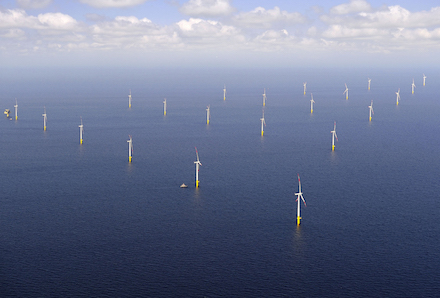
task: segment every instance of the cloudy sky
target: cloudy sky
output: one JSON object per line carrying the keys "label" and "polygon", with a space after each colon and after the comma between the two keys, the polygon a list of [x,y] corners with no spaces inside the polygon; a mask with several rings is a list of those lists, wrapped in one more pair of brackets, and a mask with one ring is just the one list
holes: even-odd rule
{"label": "cloudy sky", "polygon": [[440,66],[440,1],[392,0],[320,0],[302,1],[280,0],[50,0],[0,0],[0,63],[6,66],[49,65],[84,66],[88,65],[189,66],[321,66],[343,65],[374,66],[419,65]]}

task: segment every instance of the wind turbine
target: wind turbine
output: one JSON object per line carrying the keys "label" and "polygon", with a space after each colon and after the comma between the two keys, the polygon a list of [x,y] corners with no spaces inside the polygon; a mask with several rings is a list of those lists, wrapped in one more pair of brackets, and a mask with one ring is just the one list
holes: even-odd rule
{"label": "wind turbine", "polygon": [[311,113],[313,113],[313,105],[315,102],[313,98],[313,94],[311,92],[311,101],[310,99],[311,105]]}
{"label": "wind turbine", "polygon": [[368,90],[370,90],[371,79],[369,77],[368,80]]}
{"label": "wind turbine", "polygon": [[131,108],[132,100],[131,90],[130,88],[128,97],[129,101],[129,108]]}
{"label": "wind turbine", "polygon": [[206,115],[207,119],[206,117],[207,123],[209,126],[210,118],[210,105],[208,105],[206,111],[207,111]]}
{"label": "wind turbine", "polygon": [[44,113],[42,115],[43,117],[44,131],[46,131],[47,118],[46,109],[44,106]]}
{"label": "wind turbine", "polygon": [[195,173],[196,176],[195,181],[195,187],[198,188],[199,186],[199,176],[198,178],[199,170],[199,166],[202,166],[202,164],[199,159],[197,148],[195,147],[197,159],[198,160],[194,162],[196,166]]}
{"label": "wind turbine", "polygon": [[304,96],[306,93],[306,88],[307,82],[305,82],[303,83],[304,91]]}
{"label": "wind turbine", "polygon": [[83,134],[84,130],[83,126],[82,117],[80,117],[81,119],[81,124],[79,126],[79,132],[80,140],[80,144],[83,144]]}
{"label": "wind turbine", "polygon": [[424,73],[423,76],[423,86],[425,86],[425,83],[427,76],[426,77]]}
{"label": "wind turbine", "polygon": [[164,98],[163,105],[163,111],[165,117],[167,112],[167,107],[166,98]]}
{"label": "wind turbine", "polygon": [[224,84],[224,90],[223,88],[224,94],[224,102],[226,98],[226,87]]}
{"label": "wind turbine", "polygon": [[335,130],[331,131],[332,135],[332,151],[334,151],[335,147],[335,137],[337,142],[338,140],[338,138],[336,132],[336,122],[334,122],[334,129]]}
{"label": "wind turbine", "polygon": [[14,105],[15,111],[15,120],[18,120],[18,107],[17,98],[16,100],[16,104]]}
{"label": "wind turbine", "polygon": [[264,134],[264,127],[266,124],[264,116],[264,108],[263,110],[263,114],[261,119],[260,117],[261,123],[261,136],[265,135]]}
{"label": "wind turbine", "polygon": [[414,79],[413,78],[412,87],[412,94],[414,94],[414,88],[416,87],[414,83]]}
{"label": "wind turbine", "polygon": [[263,106],[265,106],[266,102],[266,98],[267,100],[266,96],[266,92],[264,87],[263,100]]}
{"label": "wind turbine", "polygon": [[399,87],[398,92],[395,92],[397,96],[396,103],[397,106],[399,104],[400,94],[400,89]]}
{"label": "wind turbine", "polygon": [[371,105],[367,107],[369,107],[369,121],[373,120],[372,119],[372,114],[374,114],[373,107],[373,100],[371,100]]}
{"label": "wind turbine", "polygon": [[304,198],[303,197],[303,193],[301,191],[301,186],[300,177],[298,173],[298,179],[299,189],[297,193],[294,194],[297,196],[296,202],[297,200],[297,224],[299,227],[301,218],[300,213],[300,205],[301,207],[300,201],[302,200],[306,208],[306,203]]}
{"label": "wind turbine", "polygon": [[128,151],[129,163],[133,162],[132,161],[132,154],[133,150],[132,137],[133,136],[129,135],[129,140],[127,140],[129,146],[128,147]]}
{"label": "wind turbine", "polygon": [[343,93],[344,94],[346,94],[346,100],[348,100],[348,90],[349,90],[347,86],[347,84],[345,84],[346,89],[345,90]]}

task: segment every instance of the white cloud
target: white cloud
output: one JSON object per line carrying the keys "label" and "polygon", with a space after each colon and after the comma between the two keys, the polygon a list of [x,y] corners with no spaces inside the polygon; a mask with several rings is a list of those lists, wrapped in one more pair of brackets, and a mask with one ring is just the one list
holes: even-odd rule
{"label": "white cloud", "polygon": [[279,7],[276,6],[272,9],[266,9],[262,7],[258,7],[253,10],[249,12],[241,13],[234,17],[234,21],[242,26],[251,27],[270,28],[273,24],[277,23],[286,24],[294,24],[305,23],[308,19],[301,14],[296,12],[290,13],[286,11],[281,11]]}
{"label": "white cloud", "polygon": [[191,0],[181,6],[180,11],[184,14],[191,16],[214,16],[229,15],[236,10],[230,5],[230,0]]}
{"label": "white cloud", "polygon": [[228,26],[224,25],[217,21],[206,20],[191,18],[188,21],[184,20],[179,21],[177,24],[180,29],[184,35],[201,36],[216,36],[216,37],[233,35],[238,33],[236,29],[232,26]]}
{"label": "white cloud", "polygon": [[364,19],[362,20],[366,23],[365,25],[361,23],[360,25],[364,26],[387,27],[407,27],[405,28],[440,26],[440,7],[433,8],[429,11],[424,11],[412,13],[398,5],[394,6],[390,6],[386,9],[372,13],[361,13],[358,15]]}
{"label": "white cloud", "polygon": [[16,0],[17,3],[19,7],[26,9],[40,9],[45,7],[52,3],[52,0]]}
{"label": "white cloud", "polygon": [[331,8],[330,11],[331,14],[336,14],[340,15],[353,13],[364,12],[368,12],[372,10],[372,9],[371,5],[367,2],[363,0],[351,0],[349,1],[351,2],[338,5]]}
{"label": "white cloud", "polygon": [[19,29],[8,29],[6,30],[0,30],[0,37],[7,38],[20,39],[25,37],[25,33],[23,30]]}
{"label": "white cloud", "polygon": [[390,31],[389,30],[373,28],[350,28],[345,26],[339,25],[333,25],[322,33],[322,37],[331,39],[338,38],[351,38],[349,39],[358,38],[362,38],[369,37],[376,38],[389,35]]}
{"label": "white cloud", "polygon": [[152,30],[156,30],[157,28],[148,18],[139,19],[133,16],[118,16],[113,20],[96,24],[91,27],[91,31],[94,36],[104,35],[115,36],[127,36],[140,35],[145,34]]}
{"label": "white cloud", "polygon": [[135,6],[143,3],[147,1],[148,0],[81,0],[79,1],[90,6],[98,8],[109,8],[114,7],[118,8]]}
{"label": "white cloud", "polygon": [[232,26],[226,25],[216,21],[191,18],[188,20],[182,20],[177,23],[176,24],[180,30],[181,37],[183,41],[189,44],[202,44],[216,46],[220,44],[227,46],[237,45],[245,40],[244,36],[242,36],[239,30]]}
{"label": "white cloud", "polygon": [[93,41],[92,46],[96,48],[104,48],[108,49],[121,48],[151,48],[160,47],[165,44],[172,46],[174,46],[180,42],[180,39],[172,29],[167,27],[161,27],[155,24],[150,20],[146,18],[139,19],[133,16],[118,16],[113,20],[99,23],[91,26],[91,32]]}
{"label": "white cloud", "polygon": [[12,10],[9,9],[5,10],[0,10],[0,28],[32,28],[38,26],[38,19],[33,16],[28,16],[24,10],[20,9],[16,9]]}
{"label": "white cloud", "polygon": [[44,14],[39,14],[38,17],[38,21],[44,26],[51,29],[52,30],[74,30],[78,27],[78,22],[73,18],[71,16],[60,13],[46,13]]}

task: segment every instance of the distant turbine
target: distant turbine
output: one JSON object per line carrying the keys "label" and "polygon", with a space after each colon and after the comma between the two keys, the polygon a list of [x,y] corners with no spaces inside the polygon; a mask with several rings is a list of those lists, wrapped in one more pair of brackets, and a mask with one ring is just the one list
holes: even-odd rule
{"label": "distant turbine", "polygon": [[427,76],[426,77],[424,73],[423,76],[423,86],[425,86],[425,83]]}
{"label": "distant turbine", "polygon": [[300,200],[301,202],[301,199],[306,207],[306,203],[304,198],[303,197],[303,193],[301,191],[301,186],[300,177],[298,173],[298,183],[299,185],[298,190],[299,188],[298,193],[295,193],[295,194],[297,197],[296,202],[297,200],[297,224],[299,227],[301,218],[300,213],[300,205],[301,207]]}
{"label": "distant turbine", "polygon": [[132,161],[132,154],[133,150],[132,137],[133,136],[129,135],[129,140],[127,140],[129,146],[128,147],[128,151],[129,163],[133,162]]}
{"label": "distant turbine", "polygon": [[224,102],[226,98],[226,87],[224,84],[224,90],[223,88],[224,94]]}
{"label": "distant turbine", "polygon": [[131,90],[130,88],[128,97],[129,101],[129,108],[131,108],[132,103],[132,99]]}
{"label": "distant turbine", "polygon": [[368,80],[368,90],[370,90],[371,79],[369,77]]}
{"label": "distant turbine", "polygon": [[313,98],[313,94],[311,92],[311,101],[310,99],[311,105],[311,115],[313,112],[313,105],[315,102]]}
{"label": "distant turbine", "polygon": [[83,144],[83,134],[84,130],[83,126],[82,117],[80,117],[81,119],[81,124],[79,126],[79,132],[80,140],[80,144]]}
{"label": "distant turbine", "polygon": [[263,106],[267,105],[266,104],[266,98],[267,100],[266,96],[266,92],[264,87],[263,100]]}
{"label": "distant turbine", "polygon": [[305,82],[304,84],[303,82],[304,92],[304,96],[306,93],[306,88],[307,82]]}
{"label": "distant turbine", "polygon": [[199,186],[199,176],[198,178],[199,170],[199,166],[202,166],[202,164],[199,159],[197,148],[195,147],[197,159],[198,160],[194,162],[196,166],[195,173],[196,176],[195,181],[195,187],[198,188]]}
{"label": "distant turbine", "polygon": [[400,96],[400,89],[399,87],[398,92],[395,92],[397,96],[396,103],[397,106],[399,104]]}
{"label": "distant turbine", "polygon": [[206,111],[207,112],[206,115],[207,119],[206,117],[207,123],[207,125],[209,125],[210,119],[210,105],[208,105]]}
{"label": "distant turbine", "polygon": [[167,110],[167,105],[166,98],[164,98],[163,105],[163,110],[164,116],[166,116]]}
{"label": "distant turbine", "polygon": [[412,94],[414,94],[414,88],[416,87],[414,83],[414,79],[413,78],[412,87]]}
{"label": "distant turbine", "polygon": [[261,136],[265,135],[264,134],[264,127],[266,124],[264,116],[264,108],[263,111],[262,118],[260,118],[261,122]]}
{"label": "distant turbine", "polygon": [[18,120],[18,107],[17,98],[16,100],[16,104],[14,105],[15,111],[15,120]]}
{"label": "distant turbine", "polygon": [[44,131],[46,131],[47,118],[46,109],[44,106],[44,113],[42,115],[43,117]]}
{"label": "distant turbine", "polygon": [[345,84],[346,89],[345,90],[343,93],[344,94],[346,94],[346,100],[348,100],[348,90],[349,90],[347,86],[347,84]]}
{"label": "distant turbine", "polygon": [[373,107],[373,100],[371,100],[371,105],[367,107],[369,107],[369,121],[373,120],[372,119],[372,114],[374,114]]}
{"label": "distant turbine", "polygon": [[334,129],[335,130],[331,131],[332,135],[332,151],[334,151],[335,147],[335,137],[337,142],[338,140],[338,138],[336,132],[336,122],[334,122]]}

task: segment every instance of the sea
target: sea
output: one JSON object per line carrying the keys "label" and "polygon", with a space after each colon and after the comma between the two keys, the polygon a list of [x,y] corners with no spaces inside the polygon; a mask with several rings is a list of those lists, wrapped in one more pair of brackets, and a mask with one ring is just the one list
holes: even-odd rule
{"label": "sea", "polygon": [[[0,291],[2,297],[437,297],[440,291],[440,133],[440,73],[434,68],[215,68],[52,68],[5,69],[0,75],[0,109],[10,109],[13,119],[15,99],[18,105],[18,120],[1,119],[0,176]],[[307,206],[301,205],[301,225],[296,222],[298,174]],[[202,165],[199,172],[200,187],[195,189],[196,146]],[[260,134],[264,88],[266,92],[264,137]],[[133,161],[128,163],[128,136],[133,138]],[[84,143],[79,144],[79,126],[82,118],[84,126]],[[333,152],[331,146],[334,121],[338,138]],[[42,130],[44,107],[47,114],[47,131]],[[368,107],[373,99],[374,114],[370,123]],[[209,104],[211,113],[210,125],[206,125],[206,109]],[[313,115],[310,110],[311,92],[315,101]],[[163,114],[163,98],[167,99],[167,115]],[[349,100],[344,99],[345,83],[349,89]],[[401,100],[396,106],[396,93],[400,87]],[[128,108],[128,95],[131,89],[132,107]],[[410,92],[413,78],[416,86],[414,94]],[[423,72],[427,77],[423,87]],[[189,188],[179,188],[184,182]]]}

